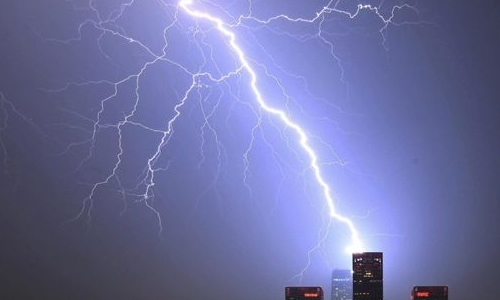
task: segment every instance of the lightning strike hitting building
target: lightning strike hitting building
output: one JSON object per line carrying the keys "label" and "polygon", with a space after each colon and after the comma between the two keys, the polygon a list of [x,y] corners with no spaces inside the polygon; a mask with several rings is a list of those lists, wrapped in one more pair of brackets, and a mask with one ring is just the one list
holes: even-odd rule
{"label": "lightning strike hitting building", "polygon": [[[268,18],[258,18],[253,15],[251,1],[245,14],[233,14],[221,5],[207,1],[182,0],[174,4],[164,1],[158,2],[170,18],[167,25],[161,28],[162,45],[154,47],[120,22],[138,2],[131,0],[105,13],[98,3],[91,1],[86,8],[92,16],[79,23],[77,36],[66,39],[45,38],[45,42],[58,43],[68,48],[87,39],[93,40],[96,50],[104,61],[115,67],[123,67],[122,73],[118,72],[67,82],[63,87],[42,89],[48,94],[62,97],[86,90],[104,90],[97,96],[89,96],[95,105],[89,110],[72,107],[59,109],[77,121],[52,125],[79,133],[58,142],[58,156],[74,156],[74,173],[85,175],[78,179],[87,190],[78,213],[68,223],[83,221],[90,227],[101,199],[112,196],[122,199],[121,215],[125,215],[133,205],[144,205],[156,221],[159,235],[164,231],[162,214],[155,204],[163,174],[170,172],[175,160],[170,152],[177,140],[182,122],[197,117],[202,120],[198,131],[190,134],[200,136],[200,145],[198,170],[209,164],[212,169],[211,178],[204,193],[213,193],[215,198],[221,198],[216,187],[224,181],[224,168],[228,168],[232,145],[224,144],[215,122],[221,122],[225,128],[235,127],[230,121],[240,121],[228,116],[237,114],[236,104],[245,108],[252,122],[243,121],[250,130],[248,139],[237,153],[244,164],[240,171],[244,188],[251,194],[253,189],[248,182],[252,161],[250,157],[260,134],[262,143],[276,163],[272,167],[283,173],[289,170],[276,145],[281,144],[301,166],[297,169],[289,168],[303,183],[305,192],[326,208],[328,218],[317,236],[318,243],[308,253],[317,250],[327,235],[332,221],[338,221],[349,240],[344,248],[348,254],[365,250],[362,239],[352,219],[336,208],[340,200],[333,196],[332,186],[324,169],[330,162],[322,157],[316,146],[320,144],[331,154],[335,152],[330,145],[305,125],[299,114],[289,107],[294,105],[302,109],[300,103],[309,101],[313,94],[307,91],[304,98],[290,96],[289,88],[277,74],[281,73],[301,83],[301,89],[307,90],[307,80],[280,67],[271,54],[262,59],[249,51],[249,37],[242,34],[242,28],[251,27],[269,29],[272,24],[282,22],[286,25],[312,27],[306,34],[281,33],[299,41],[311,39],[320,43],[327,50],[329,58],[339,67],[339,81],[345,84],[340,59],[336,54],[332,42],[326,38],[324,28],[328,17],[335,14],[350,20],[365,11],[375,16],[382,25],[378,30],[383,44],[385,40],[384,32],[393,21],[394,13],[403,9],[414,11],[410,5],[393,6],[385,17],[379,12],[379,8],[369,5],[358,5],[352,12],[338,8],[338,3],[331,1],[307,17],[290,16],[286,14],[275,14]],[[172,82],[160,97],[148,97],[148,93],[163,85],[147,86],[152,77],[161,83]],[[1,94],[3,111],[11,111],[28,120]],[[119,62],[121,52],[127,50],[137,54],[137,61]],[[227,113],[221,120],[216,117],[224,102],[231,102]],[[278,138],[272,139],[263,134],[265,125],[277,132]],[[132,131],[141,132],[136,136],[147,137],[146,142],[136,142]],[[266,54],[266,47],[256,41],[253,46]],[[9,152],[1,141],[5,166]],[[5,116],[0,133],[8,126]],[[134,155],[140,148],[147,149],[140,155]],[[117,52],[114,42],[120,42]],[[155,107],[148,111],[143,107]]]}

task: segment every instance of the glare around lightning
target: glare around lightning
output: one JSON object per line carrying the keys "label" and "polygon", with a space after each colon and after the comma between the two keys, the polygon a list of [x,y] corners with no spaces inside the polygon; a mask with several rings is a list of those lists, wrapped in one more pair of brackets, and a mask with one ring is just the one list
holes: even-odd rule
{"label": "glare around lightning", "polygon": [[315,151],[310,144],[306,131],[284,111],[274,108],[267,103],[264,96],[258,86],[258,80],[257,75],[246,56],[244,51],[237,42],[237,37],[221,19],[206,12],[200,11],[193,7],[193,0],[182,0],[178,3],[184,10],[188,14],[195,18],[205,20],[214,24],[221,34],[227,38],[232,49],[237,56],[242,67],[250,76],[250,86],[254,96],[260,107],[266,112],[279,118],[286,126],[294,131],[298,137],[302,148],[309,158],[309,166],[313,171],[316,180],[322,191],[324,197],[329,209],[330,216],[343,223],[347,226],[350,232],[351,244],[344,249],[349,253],[358,252],[363,251],[363,245],[356,227],[351,219],[339,213],[336,209],[330,187],[323,176],[318,161],[318,157]]}

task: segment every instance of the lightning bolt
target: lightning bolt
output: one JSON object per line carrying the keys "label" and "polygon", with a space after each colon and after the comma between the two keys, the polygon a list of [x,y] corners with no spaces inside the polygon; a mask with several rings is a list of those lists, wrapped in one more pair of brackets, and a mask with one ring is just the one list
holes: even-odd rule
{"label": "lightning bolt", "polygon": [[293,121],[285,111],[270,106],[265,100],[257,84],[257,75],[246,56],[242,48],[238,45],[237,40],[235,35],[222,20],[208,13],[200,11],[193,7],[193,0],[183,0],[178,3],[186,13],[195,18],[210,21],[228,40],[231,48],[237,56],[242,67],[250,76],[250,86],[253,94],[260,107],[266,112],[278,118],[290,129],[295,133],[304,152],[306,153],[309,160],[309,167],[313,172],[316,180],[322,191],[324,197],[329,209],[330,216],[346,225],[350,232],[351,240],[351,244],[345,248],[346,252],[350,253],[363,251],[363,245],[361,241],[360,236],[352,220],[338,212],[335,207],[333,198],[331,193],[331,189],[322,174],[321,169],[318,163],[318,158],[315,150],[311,147],[307,133],[299,124]]}
{"label": "lightning bolt", "polygon": [[[282,134],[284,141],[289,148],[292,143],[288,138],[292,136],[300,147],[291,150],[296,157],[304,157],[306,168],[313,173],[315,187],[320,190],[329,218],[317,237],[318,243],[308,251],[308,264],[299,274],[301,278],[310,264],[312,253],[320,248],[325,240],[333,220],[340,222],[347,228],[350,239],[344,250],[348,253],[363,252],[364,246],[360,234],[352,219],[341,213],[337,209],[331,187],[325,177],[320,158],[311,140],[316,138],[292,116],[290,110],[277,108],[266,94],[258,70],[264,70],[265,75],[272,80],[283,97],[288,101],[289,97],[278,77],[269,72],[265,64],[252,59],[241,42],[244,38],[238,35],[236,28],[246,26],[246,22],[266,27],[274,22],[316,24],[315,33],[289,37],[300,40],[317,39],[327,46],[330,54],[340,69],[340,81],[347,85],[341,59],[336,55],[333,43],[326,37],[325,20],[328,14],[336,13],[354,20],[363,10],[373,13],[383,25],[379,28],[382,44],[386,48],[386,30],[388,26],[421,23],[408,21],[396,22],[395,13],[402,10],[418,13],[414,7],[406,4],[392,7],[385,17],[379,7],[368,5],[357,5],[353,12],[340,9],[341,1],[330,1],[310,18],[294,17],[282,14],[263,19],[252,16],[252,2],[248,2],[249,7],[246,15],[235,17],[215,3],[207,1],[181,0],[175,5],[159,1],[165,10],[173,8],[172,20],[163,29],[163,43],[161,51],[155,50],[145,42],[129,34],[117,23],[136,2],[131,0],[122,4],[107,15],[100,11],[95,1],[89,1],[88,8],[94,17],[83,21],[78,28],[78,36],[63,40],[44,37],[45,41],[62,43],[66,45],[82,41],[85,37],[84,31],[90,29],[97,30],[97,48],[108,62],[113,62],[113,55],[106,52],[104,40],[109,37],[122,41],[124,46],[132,46],[141,50],[141,57],[135,68],[125,70],[126,75],[117,79],[102,79],[68,83],[62,88],[43,90],[49,93],[65,93],[74,89],[97,86],[106,89],[106,96],[99,98],[97,108],[92,117],[75,109],[62,109],[84,125],[71,127],[87,137],[67,144],[58,154],[63,156],[76,149],[87,148],[83,157],[77,164],[74,171],[78,172],[96,156],[99,148],[99,137],[108,131],[116,134],[116,147],[111,159],[110,167],[100,179],[84,182],[89,188],[78,213],[70,222],[84,220],[90,226],[95,203],[98,193],[108,187],[118,192],[123,203],[122,213],[126,212],[131,202],[145,205],[157,220],[159,237],[164,229],[161,214],[154,205],[155,191],[159,173],[170,169],[171,161],[165,162],[165,150],[175,135],[177,122],[186,114],[186,107],[189,101],[198,100],[202,121],[200,132],[202,150],[206,142],[205,137],[210,136],[215,144],[216,168],[211,182],[205,192],[213,191],[217,192],[216,185],[222,175],[221,167],[227,159],[226,149],[211,122],[224,97],[232,98],[250,110],[256,120],[250,131],[251,140],[243,152],[243,179],[245,187],[251,192],[251,187],[247,181],[250,176],[250,153],[265,116],[278,121],[280,126],[273,123]],[[170,72],[183,76],[186,82],[182,87],[182,92],[175,95],[176,102],[162,124],[149,124],[138,117],[143,100],[141,81],[146,77],[149,70],[160,64],[167,65]],[[125,183],[121,176],[126,155],[125,142],[129,128],[140,129],[154,136],[155,140],[133,185]],[[195,21],[196,26],[189,27],[190,43],[202,54],[195,63],[190,64],[168,53],[170,46],[169,33],[179,24],[183,16]],[[26,118],[0,92],[0,151],[3,155],[3,165],[8,166],[8,152],[1,136],[7,130],[8,112],[13,112],[31,124],[30,119]],[[200,23],[208,24],[211,30],[215,30],[224,42],[222,46],[232,54],[227,59],[229,67],[219,67],[215,61],[214,46],[205,39],[206,32],[201,28]],[[231,86],[231,80],[245,80],[247,87],[251,92],[252,104],[240,100],[240,92],[227,88],[229,96],[221,91],[219,95],[211,89],[211,84]],[[121,94],[127,94],[131,96],[127,105],[123,105],[121,115],[110,121],[106,115]],[[265,138],[261,137],[275,159],[279,154]],[[202,167],[207,158],[201,149],[198,168]],[[207,5],[220,9],[222,17],[211,13]],[[307,84],[305,79],[280,69],[283,73]],[[210,106],[202,101],[211,97],[217,100]],[[205,71],[209,66],[213,68],[213,72]]]}

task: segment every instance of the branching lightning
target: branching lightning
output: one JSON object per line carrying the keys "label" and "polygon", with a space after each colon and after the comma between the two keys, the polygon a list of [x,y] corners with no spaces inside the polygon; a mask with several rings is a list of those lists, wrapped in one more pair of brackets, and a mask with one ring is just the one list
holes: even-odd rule
{"label": "branching lightning", "polygon": [[[334,44],[325,37],[324,23],[328,14],[338,14],[353,20],[363,11],[368,11],[377,17],[382,25],[379,29],[381,44],[386,47],[386,31],[389,25],[397,26],[413,22],[395,22],[395,16],[398,11],[405,10],[418,14],[416,8],[407,4],[393,6],[385,16],[377,6],[359,4],[353,12],[340,9],[341,1],[330,1],[311,17],[292,17],[282,13],[265,19],[260,19],[252,15],[253,2],[249,1],[247,15],[234,16],[219,5],[208,1],[182,0],[175,4],[159,1],[159,5],[172,14],[168,25],[163,28],[163,44],[160,52],[140,39],[129,34],[117,22],[136,4],[135,0],[128,0],[106,15],[100,11],[96,1],[90,0],[86,8],[93,16],[78,24],[78,36],[67,39],[43,38],[47,42],[68,45],[82,41],[86,27],[98,31],[96,40],[99,51],[106,60],[115,65],[112,55],[106,52],[103,42],[108,36],[121,41],[123,45],[135,47],[141,51],[141,57],[136,64],[121,77],[109,77],[68,83],[61,88],[45,89],[46,93],[59,94],[83,87],[103,87],[108,89],[107,93],[99,98],[97,106],[91,117],[75,109],[61,109],[84,125],[75,125],[70,128],[87,137],[60,143],[64,145],[58,155],[63,156],[77,149],[84,149],[73,171],[77,173],[97,156],[99,139],[107,131],[116,135],[116,149],[112,156],[110,166],[98,179],[92,178],[84,183],[89,187],[78,212],[69,222],[85,221],[90,229],[98,193],[106,188],[117,192],[123,201],[123,214],[131,203],[144,204],[157,220],[159,236],[164,229],[161,212],[155,206],[155,187],[158,183],[158,174],[169,170],[171,161],[165,162],[167,148],[172,142],[179,121],[186,117],[188,102],[198,101],[203,124],[199,130],[202,150],[206,142],[205,137],[210,136],[214,145],[216,166],[209,187],[217,194],[216,186],[222,176],[222,166],[227,159],[227,152],[211,121],[224,97],[239,103],[251,112],[255,121],[251,125],[250,140],[241,154],[243,184],[251,194],[252,189],[247,181],[250,176],[250,155],[265,118],[276,120],[279,124],[287,148],[292,148],[288,139],[292,137],[300,147],[289,150],[305,164],[305,168],[313,174],[315,189],[319,190],[328,213],[327,225],[318,232],[316,245],[308,252],[309,260],[307,265],[298,276],[302,277],[310,262],[311,253],[319,249],[327,236],[332,221],[337,221],[347,228],[350,240],[344,251],[348,253],[365,251],[360,233],[352,219],[338,211],[331,187],[326,178],[319,152],[311,141],[316,137],[287,109],[281,109],[274,105],[262,86],[264,81],[269,78],[284,99],[290,98],[278,77],[268,71],[266,64],[252,58],[241,42],[245,38],[238,35],[237,27],[252,24],[265,27],[275,22],[303,24],[315,24],[314,33],[297,39],[316,39],[326,46],[333,61],[338,65],[340,72],[339,80],[347,85],[341,60],[336,54]],[[181,76],[186,83],[179,88],[182,92],[170,91],[177,97],[168,116],[162,117],[163,123],[152,125],[138,117],[143,98],[141,82],[150,70],[160,64],[164,64]],[[149,147],[148,154],[132,185],[122,178],[126,152],[125,146],[126,132],[130,128],[139,129],[153,136],[154,141]],[[197,25],[189,27],[190,43],[202,53],[194,67],[183,61],[178,60],[169,53],[172,41],[167,36],[186,17]],[[3,158],[3,166],[7,171],[8,151],[2,137],[8,126],[9,111],[17,115],[32,126],[37,126],[18,111],[14,105],[0,91],[0,152]],[[211,85],[230,85],[230,80],[240,80],[251,93],[252,103],[243,101],[231,87],[213,98],[217,100],[208,107],[203,100],[208,99],[213,91]],[[112,119],[106,116],[111,106],[122,93],[127,93],[130,98],[129,103],[123,106],[120,116]],[[228,58],[229,70],[219,66],[212,56],[215,47],[225,48],[222,53],[232,53]],[[221,45],[213,45],[206,41],[203,26],[208,26],[225,42]],[[264,142],[274,158],[280,155],[264,137]],[[202,167],[207,158],[204,151],[200,150],[198,168]],[[221,16],[205,8],[209,6],[219,8]],[[260,77],[259,69],[264,70],[266,78]],[[304,80],[299,75],[289,74],[299,80]],[[208,71],[207,65],[211,65],[213,72]],[[67,124],[55,124],[56,125],[71,127]]]}

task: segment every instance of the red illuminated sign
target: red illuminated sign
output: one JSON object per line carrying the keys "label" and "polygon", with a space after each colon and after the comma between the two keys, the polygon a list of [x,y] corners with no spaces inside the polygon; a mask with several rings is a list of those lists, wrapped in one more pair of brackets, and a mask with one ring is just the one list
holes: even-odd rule
{"label": "red illuminated sign", "polygon": [[321,287],[315,286],[298,286],[294,287],[286,287],[285,290],[285,299],[288,300],[305,300],[303,299],[311,300],[315,299],[319,300],[323,300],[323,291]]}
{"label": "red illuminated sign", "polygon": [[448,300],[448,287],[446,286],[414,286],[412,290],[411,297],[414,300],[420,300],[418,299],[425,300],[423,299],[431,300],[429,299],[436,300]]}
{"label": "red illuminated sign", "polygon": [[304,297],[309,298],[316,298],[320,295],[317,293],[304,293]]}
{"label": "red illuminated sign", "polygon": [[430,296],[430,292],[424,291],[426,292],[417,292],[416,295],[418,297],[428,297]]}

